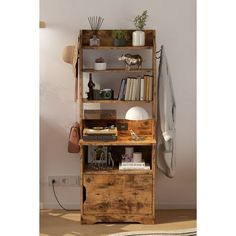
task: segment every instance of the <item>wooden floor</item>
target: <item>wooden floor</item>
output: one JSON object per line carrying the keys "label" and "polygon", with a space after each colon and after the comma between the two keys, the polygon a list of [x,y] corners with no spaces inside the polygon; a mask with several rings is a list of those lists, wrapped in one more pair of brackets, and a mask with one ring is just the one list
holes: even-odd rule
{"label": "wooden floor", "polygon": [[133,224],[135,223],[129,224],[112,224],[114,223],[87,225],[80,225],[80,212],[71,211],[51,210],[40,210],[40,236],[96,236],[114,233],[131,231],[146,230],[169,230],[195,228],[196,226],[196,210],[157,210],[157,224],[153,225]]}

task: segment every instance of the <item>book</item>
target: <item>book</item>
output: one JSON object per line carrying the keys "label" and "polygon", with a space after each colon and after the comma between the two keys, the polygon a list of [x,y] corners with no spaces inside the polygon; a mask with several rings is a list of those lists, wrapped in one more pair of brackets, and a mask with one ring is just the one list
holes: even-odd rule
{"label": "book", "polygon": [[142,76],[140,86],[140,100],[143,101],[144,99],[144,79]]}
{"label": "book", "polygon": [[152,95],[153,87],[152,89],[153,84],[152,86],[153,82],[152,84],[153,79],[152,81],[152,76],[149,76],[149,96],[148,100],[151,101],[152,99]]}
{"label": "book", "polygon": [[147,85],[146,96],[145,100],[148,101],[149,97],[149,88],[150,90],[149,85],[150,85],[149,82],[149,76],[146,75],[145,77],[147,82]]}
{"label": "book", "polygon": [[133,92],[134,82],[134,78],[130,78],[131,80],[130,85],[129,98],[128,100],[134,100],[132,99],[133,97]]}
{"label": "book", "polygon": [[144,75],[144,100],[146,101],[147,100],[148,88],[148,82],[147,75]]}
{"label": "book", "polygon": [[130,100],[128,99],[129,97],[130,83],[131,82],[130,78],[127,78],[127,83],[126,87],[125,96],[124,100]]}
{"label": "book", "polygon": [[121,163],[119,166],[119,170],[150,170],[150,166],[148,165],[141,165],[143,166],[138,165],[128,166],[123,166]]}
{"label": "book", "polygon": [[123,80],[125,81],[124,84],[124,88],[122,93],[122,97],[121,100],[125,100],[125,96],[127,84],[127,78]]}
{"label": "book", "polygon": [[137,90],[138,82],[137,78],[133,78],[133,83],[132,96],[131,100],[137,100]]}
{"label": "book", "polygon": [[141,76],[138,76],[137,81],[137,87],[136,100],[140,100],[140,96],[141,82]]}
{"label": "book", "polygon": [[145,166],[145,162],[123,162],[122,161],[121,166],[131,166],[129,167],[136,166]]}
{"label": "book", "polygon": [[119,93],[118,94],[118,98],[116,99],[121,100],[123,96],[124,87],[125,83],[125,79],[122,79],[120,85]]}

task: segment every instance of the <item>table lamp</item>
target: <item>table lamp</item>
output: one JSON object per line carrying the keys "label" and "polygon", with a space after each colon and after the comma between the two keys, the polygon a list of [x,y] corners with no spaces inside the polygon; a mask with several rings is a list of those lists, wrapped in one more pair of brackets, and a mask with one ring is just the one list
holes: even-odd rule
{"label": "table lamp", "polygon": [[[127,112],[125,116],[125,119],[130,120],[136,121],[145,120],[149,119],[149,116],[147,112],[144,108],[136,106],[135,106],[131,108],[127,111]],[[136,141],[140,140],[144,140],[144,138],[139,136],[132,130],[130,130],[132,140]]]}

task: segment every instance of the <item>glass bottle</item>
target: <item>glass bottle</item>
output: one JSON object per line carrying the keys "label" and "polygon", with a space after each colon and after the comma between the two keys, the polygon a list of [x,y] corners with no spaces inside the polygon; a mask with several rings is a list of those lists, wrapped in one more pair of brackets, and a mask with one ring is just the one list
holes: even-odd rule
{"label": "glass bottle", "polygon": [[92,80],[92,73],[90,73],[89,76],[89,83],[88,81],[89,92],[87,93],[88,95],[88,100],[92,100],[93,98],[93,88],[95,85],[95,84]]}

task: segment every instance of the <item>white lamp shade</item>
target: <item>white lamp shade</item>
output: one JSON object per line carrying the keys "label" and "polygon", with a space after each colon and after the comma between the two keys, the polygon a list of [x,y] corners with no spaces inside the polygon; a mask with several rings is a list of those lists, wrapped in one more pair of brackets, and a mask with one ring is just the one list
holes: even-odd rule
{"label": "white lamp shade", "polygon": [[125,119],[130,120],[145,120],[149,119],[149,116],[147,112],[144,108],[136,106],[131,108],[130,108],[127,112],[125,116]]}

